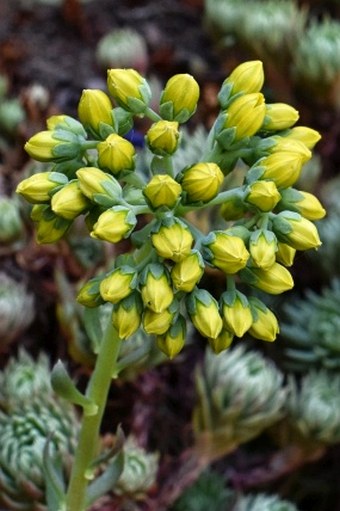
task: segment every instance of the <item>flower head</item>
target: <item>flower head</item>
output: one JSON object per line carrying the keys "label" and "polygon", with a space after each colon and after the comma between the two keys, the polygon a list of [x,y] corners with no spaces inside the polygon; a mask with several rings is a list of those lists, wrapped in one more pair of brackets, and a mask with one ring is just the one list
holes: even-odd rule
{"label": "flower head", "polygon": [[146,80],[136,71],[132,69],[109,69],[107,73],[107,84],[110,93],[119,106],[135,114],[143,113],[149,104],[151,97],[151,90]]}
{"label": "flower head", "polygon": [[176,121],[180,123],[186,122],[195,112],[197,107],[197,103],[199,98],[199,86],[195,79],[190,74],[177,74],[170,78],[166,84],[160,99],[160,113],[163,118],[170,121]]}

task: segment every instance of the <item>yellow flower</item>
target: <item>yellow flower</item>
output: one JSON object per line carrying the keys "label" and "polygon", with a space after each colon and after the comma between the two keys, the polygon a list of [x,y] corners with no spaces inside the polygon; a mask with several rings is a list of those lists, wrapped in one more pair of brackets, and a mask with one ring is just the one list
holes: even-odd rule
{"label": "yellow flower", "polygon": [[29,154],[29,156],[39,161],[45,162],[52,161],[55,157],[53,151],[58,144],[60,144],[60,141],[54,137],[53,131],[46,130],[48,131],[42,131],[34,135],[25,143],[24,147],[25,151]]}
{"label": "yellow flower", "polygon": [[52,196],[51,203],[51,207],[54,212],[58,215],[68,220],[72,220],[85,211],[88,207],[90,203],[87,197],[83,195],[79,187],[79,182],[76,180],[72,181],[64,186]]}
{"label": "yellow flower", "polygon": [[25,179],[19,183],[16,189],[16,192],[24,197],[29,202],[34,204],[39,203],[49,202],[51,198],[51,192],[56,188],[65,185],[68,181],[67,177],[63,174],[55,172],[39,172]]}
{"label": "yellow flower", "polygon": [[255,134],[261,127],[265,116],[266,108],[263,94],[258,92],[257,93],[245,94],[232,101],[226,112],[227,116],[224,128],[229,128],[236,127],[235,140],[239,140],[245,137],[249,137]]}
{"label": "yellow flower", "polygon": [[279,205],[281,210],[289,210],[294,211],[300,214],[304,217],[309,220],[319,220],[323,218],[326,214],[325,210],[318,199],[312,194],[307,192],[295,190],[291,188],[282,191],[282,200]]}
{"label": "yellow flower", "polygon": [[99,285],[100,287],[101,278],[95,277],[88,281],[83,285],[78,293],[77,298],[77,302],[85,306],[90,308],[94,308],[104,303],[104,302],[100,294]]}
{"label": "yellow flower", "polygon": [[160,335],[165,333],[169,329],[171,322],[173,318],[173,314],[167,309],[159,313],[154,312],[150,309],[145,309],[143,317],[143,328],[147,334],[155,334]]}
{"label": "yellow flower", "polygon": [[100,284],[100,293],[103,299],[114,304],[118,303],[132,293],[132,292],[136,286],[136,273],[134,269],[127,266],[116,269],[103,279]]}
{"label": "yellow flower", "polygon": [[234,334],[225,328],[223,328],[220,334],[215,338],[209,338],[208,340],[211,348],[215,354],[218,354],[225,350],[229,348],[232,343],[234,336]]}
{"label": "yellow flower", "polygon": [[136,225],[137,220],[133,212],[128,208],[121,206],[115,206],[115,207],[108,209],[101,214],[94,225],[91,233],[91,237],[107,241],[112,243],[116,243],[129,236],[129,235]]}
{"label": "yellow flower", "polygon": [[37,222],[36,239],[39,244],[45,244],[54,243],[61,239],[65,235],[71,224],[70,222],[54,214],[54,213],[49,206],[37,204],[32,209],[31,217],[33,221]]}
{"label": "yellow flower", "polygon": [[215,231],[210,234],[202,244],[205,249],[203,256],[216,267],[228,274],[236,273],[246,266],[248,260],[250,255],[242,238],[235,236],[224,231]]}
{"label": "yellow flower", "polygon": [[296,152],[282,151],[284,152],[276,152],[264,158],[256,163],[254,167],[259,167],[263,169],[263,172],[260,177],[264,179],[272,180],[275,184],[277,188],[285,188],[294,184],[300,176],[303,163],[302,155]]}
{"label": "yellow flower", "polygon": [[85,89],[82,93],[78,106],[78,116],[83,125],[91,127],[94,131],[98,131],[101,123],[112,125],[113,124],[112,111],[113,107],[110,99],[102,90],[94,89]]}
{"label": "yellow flower", "polygon": [[184,123],[195,113],[199,97],[199,86],[195,79],[190,74],[178,74],[171,77],[167,82],[160,98],[160,114],[162,118],[171,121],[176,121],[180,123]]}
{"label": "yellow flower", "polygon": [[262,127],[262,129],[270,131],[275,131],[284,130],[292,127],[296,123],[299,118],[299,112],[291,106],[287,104],[283,103],[274,103],[272,104],[266,104],[266,113]]}
{"label": "yellow flower", "polygon": [[285,136],[273,136],[272,139],[275,143],[270,147],[269,152],[272,154],[286,152],[299,154],[301,156],[303,164],[310,160],[312,156],[310,149],[302,142],[298,140]]}
{"label": "yellow flower", "polygon": [[277,295],[275,294],[280,294],[293,288],[294,284],[291,274],[285,267],[276,262],[269,268],[265,270],[260,268],[247,268],[240,273],[240,276],[243,281],[267,293]]}
{"label": "yellow flower", "polygon": [[249,303],[245,295],[237,291],[234,295],[233,295],[228,292],[223,293],[221,297],[222,317],[223,315],[224,324],[231,335],[231,341],[234,334],[238,337],[242,337],[251,326],[253,319]]}
{"label": "yellow flower", "polygon": [[152,152],[158,155],[169,155],[173,154],[176,150],[178,145],[179,137],[178,122],[172,121],[160,120],[162,121],[155,122],[146,133],[146,139],[149,147]]}
{"label": "yellow flower", "polygon": [[315,130],[308,127],[298,126],[290,129],[288,133],[284,135],[286,138],[296,140],[303,143],[309,150],[313,149],[316,144],[321,138],[320,133]]}
{"label": "yellow flower", "polygon": [[223,323],[222,319],[219,313],[218,305],[216,301],[209,292],[203,289],[196,289],[188,296],[186,301],[187,305],[187,310],[193,324],[202,336],[206,337],[209,339],[216,339],[219,335],[222,329]]}
{"label": "yellow flower", "polygon": [[310,221],[304,218],[299,214],[293,212],[285,211],[276,215],[273,221],[273,229],[279,240],[289,245],[297,250],[307,250],[313,248],[318,248],[321,244],[318,232],[316,226]]}
{"label": "yellow flower", "polygon": [[213,199],[218,193],[224,178],[224,176],[218,165],[214,163],[202,162],[194,165],[184,170],[180,177],[180,181],[183,189],[187,195],[187,202],[199,202],[197,201],[207,202]]}
{"label": "yellow flower", "polygon": [[231,86],[230,95],[234,95],[240,93],[248,94],[251,93],[256,93],[260,91],[264,82],[263,62],[257,60],[245,62],[237,66],[227,78],[223,81],[222,89],[227,85]]}
{"label": "yellow flower", "polygon": [[138,72],[133,69],[109,69],[107,75],[107,80],[108,90],[119,106],[123,107],[124,109],[136,114],[144,112],[150,102],[151,96],[151,90],[146,80]]}
{"label": "yellow flower", "polygon": [[185,344],[186,334],[186,322],[182,316],[179,316],[178,320],[173,324],[165,334],[157,336],[156,341],[158,348],[163,352],[171,359],[173,358],[181,351]]}
{"label": "yellow flower", "polygon": [[259,300],[255,298],[251,297],[250,300],[254,318],[253,324],[249,330],[249,334],[255,338],[270,342],[274,341],[276,337],[279,332],[279,327],[278,322],[274,314]]}
{"label": "yellow flower", "polygon": [[276,253],[276,261],[288,267],[292,266],[296,252],[296,249],[292,247],[285,243],[280,242],[279,241],[277,245],[278,249]]}
{"label": "yellow flower", "polygon": [[174,298],[173,291],[169,283],[169,280],[163,265],[155,263],[147,266],[144,271],[141,280],[141,294],[144,305],[148,308],[157,313],[161,313],[169,307]]}
{"label": "yellow flower", "polygon": [[[85,167],[77,170],[76,172],[79,182],[79,186],[82,193],[92,201],[96,201],[96,197],[106,197],[114,202],[122,195],[122,190],[120,185],[116,179],[112,176],[95,167]],[[112,205],[111,201],[110,205]]]}
{"label": "yellow flower", "polygon": [[152,178],[146,186],[143,191],[144,194],[153,208],[165,206],[169,208],[173,208],[176,204],[180,196],[182,190],[180,185],[174,179],[167,175],[158,174],[152,177]]}
{"label": "yellow flower", "polygon": [[274,235],[272,231],[266,230],[255,230],[251,235],[249,242],[249,250],[252,260],[253,265],[264,270],[268,270],[271,266],[272,267],[276,260],[277,242],[276,236]]}
{"label": "yellow flower", "polygon": [[274,182],[275,181],[256,181],[248,186],[248,193],[245,198],[247,202],[259,208],[260,210],[265,212],[272,211],[277,204],[280,200],[281,196]]}
{"label": "yellow flower", "polygon": [[142,303],[139,293],[133,292],[114,306],[112,313],[112,322],[117,332],[120,339],[127,339],[133,335],[138,329],[140,325],[142,316]]}
{"label": "yellow flower", "polygon": [[97,147],[98,151],[98,162],[100,167],[109,170],[115,175],[123,170],[132,170],[135,164],[134,160],[135,154],[135,148],[129,141],[116,134],[112,134],[107,137],[105,141],[99,143]]}
{"label": "yellow flower", "polygon": [[157,232],[151,235],[151,241],[159,256],[170,259],[176,262],[180,261],[190,254],[194,239],[190,231],[186,225],[179,220],[172,220],[169,222],[164,222],[159,228]]}
{"label": "yellow flower", "polygon": [[184,258],[173,266],[171,272],[171,278],[173,283],[177,290],[187,292],[191,292],[199,281],[203,275],[204,271],[204,262],[200,252],[196,250],[192,250],[191,253]]}

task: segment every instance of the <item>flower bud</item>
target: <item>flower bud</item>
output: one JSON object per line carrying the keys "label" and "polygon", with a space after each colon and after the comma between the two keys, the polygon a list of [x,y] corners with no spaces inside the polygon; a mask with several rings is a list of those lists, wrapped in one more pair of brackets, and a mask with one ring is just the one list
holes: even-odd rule
{"label": "flower bud", "polygon": [[264,270],[268,270],[271,266],[272,267],[276,260],[277,242],[276,236],[272,231],[259,229],[260,230],[253,231],[250,237],[249,244],[249,250],[252,260],[253,265]]}
{"label": "flower bud", "polygon": [[296,249],[292,247],[285,243],[279,242],[278,241],[277,246],[278,248],[276,254],[276,260],[283,265],[288,267],[292,266],[296,252]]}
{"label": "flower bud", "polygon": [[137,331],[140,325],[142,316],[142,300],[138,292],[132,292],[131,294],[119,302],[113,307],[112,316],[112,322],[117,332],[120,339],[128,339]]}
{"label": "flower bud", "polygon": [[244,269],[240,273],[240,277],[242,281],[259,289],[267,293],[275,295],[280,294],[293,288],[294,284],[291,274],[285,267],[275,262],[269,269],[265,270],[253,267]]}
{"label": "flower bud", "polygon": [[238,291],[234,293],[226,292],[221,295],[221,306],[224,323],[227,329],[231,333],[230,337],[230,343],[233,336],[242,337],[250,327],[253,320],[251,311],[247,297],[242,293]]}
{"label": "flower bud", "polygon": [[290,152],[278,152],[270,155],[262,159],[258,162],[248,171],[248,177],[251,177],[251,174],[260,171],[257,178],[272,180],[275,184],[277,188],[285,188],[294,184],[300,176],[303,163],[303,160],[300,154],[294,152]]}
{"label": "flower bud", "polygon": [[316,226],[310,221],[302,217],[300,214],[288,211],[284,211],[278,214],[277,214],[273,221],[273,229],[279,240],[289,245],[297,250],[307,250],[313,248],[318,248],[321,244],[321,243]]}
{"label": "flower bud", "polygon": [[77,302],[85,306],[90,308],[94,308],[98,306],[103,304],[104,302],[100,294],[100,288],[101,277],[94,277],[88,281],[83,285],[78,293],[77,298]]}
{"label": "flower bud", "polygon": [[169,283],[169,279],[165,267],[161,264],[154,263],[148,265],[144,270],[141,279],[141,293],[143,302],[146,307],[157,313],[160,313],[167,309],[172,302],[174,297],[172,289]]}
{"label": "flower bud", "polygon": [[185,319],[181,316],[179,316],[178,320],[172,325],[164,335],[157,335],[156,341],[158,348],[164,353],[171,359],[173,358],[181,351],[185,344],[186,334],[186,323]]}
{"label": "flower bud", "polygon": [[79,186],[82,193],[92,201],[102,206],[109,207],[117,203],[118,199],[122,196],[122,188],[116,179],[112,176],[95,167],[85,167],[80,169],[76,172],[79,182]]}
{"label": "flower bud", "polygon": [[32,220],[37,222],[36,239],[39,244],[45,244],[54,243],[61,239],[65,235],[71,224],[72,223],[54,214],[54,212],[46,205],[35,205],[32,210],[31,216]]}
{"label": "flower bud", "polygon": [[157,232],[151,235],[151,241],[159,256],[178,262],[190,254],[194,239],[188,227],[180,220],[173,218],[172,219],[163,221]]}
{"label": "flower bud", "polygon": [[282,199],[278,205],[281,210],[287,210],[294,211],[300,214],[304,217],[309,220],[319,220],[323,218],[326,214],[325,210],[318,199],[312,194],[307,192],[301,191],[291,188],[282,191]]}
{"label": "flower bud", "polygon": [[151,90],[146,80],[136,71],[132,69],[109,69],[107,75],[107,80],[108,90],[119,106],[135,114],[143,113],[149,104],[151,97]]}
{"label": "flower bud", "polygon": [[100,293],[103,299],[114,304],[118,303],[132,293],[136,286],[137,280],[137,274],[134,268],[127,266],[123,266],[116,269],[110,273],[101,281],[100,286]]}
{"label": "flower bud", "polygon": [[295,140],[301,142],[310,150],[312,150],[316,144],[321,138],[321,135],[315,130],[308,127],[298,126],[289,130],[288,134],[284,134],[285,138]]}
{"label": "flower bud", "polygon": [[160,115],[165,119],[171,121],[176,121],[180,123],[184,123],[195,113],[199,97],[199,86],[195,79],[190,74],[178,74],[171,77],[168,81],[161,95],[160,102]]}
{"label": "flower bud", "polygon": [[77,142],[77,138],[74,134],[74,140],[69,140],[73,138],[71,133],[67,133],[68,136],[63,141],[63,137],[57,132],[47,130],[39,132],[31,137],[25,144],[24,148],[31,158],[43,162],[47,162],[62,159],[73,159],[79,154],[79,142]]}
{"label": "flower bud", "polygon": [[186,302],[187,310],[192,322],[201,335],[210,339],[216,339],[219,335],[222,329],[223,324],[222,319],[219,313],[218,303],[209,292],[203,289],[196,289],[187,297]]}
{"label": "flower bud", "polygon": [[93,228],[90,234],[92,238],[100,239],[112,243],[116,243],[129,236],[133,229],[135,228],[137,221],[136,217],[132,210],[126,207],[120,206],[115,206],[106,210],[98,217],[97,221],[93,226]]}
{"label": "flower bud", "polygon": [[144,331],[148,334],[153,334],[160,335],[165,333],[169,328],[173,319],[173,315],[168,308],[159,313],[154,312],[150,309],[145,309],[143,317],[143,325]]}
{"label": "flower bud", "polygon": [[255,338],[270,342],[274,341],[276,337],[279,332],[279,327],[278,322],[275,316],[261,301],[254,297],[250,297],[249,301],[250,303],[253,315],[253,322],[251,327],[249,330],[249,334]]}
{"label": "flower bud", "polygon": [[183,189],[187,194],[186,198],[187,202],[207,202],[213,199],[218,193],[224,178],[224,176],[218,165],[214,163],[202,162],[194,165],[184,170],[180,175],[179,179]]}
{"label": "flower bud", "polygon": [[245,62],[237,66],[232,72],[224,81],[220,92],[218,96],[222,110],[226,108],[230,97],[239,93],[245,94],[256,93],[260,91],[264,82],[264,75],[262,62],[258,60]]}
{"label": "flower bud", "polygon": [[274,141],[274,145],[270,147],[269,152],[272,154],[284,152],[295,153],[300,155],[302,159],[303,164],[310,160],[312,156],[310,149],[302,142],[298,140],[293,139],[286,136],[276,136],[272,137]]}
{"label": "flower bud", "polygon": [[[87,136],[87,134],[82,123],[70,116],[63,114],[59,115],[53,115],[48,118],[46,122],[47,127],[49,131],[54,132],[55,137],[57,138],[66,136],[65,141],[69,141],[70,137],[76,140],[73,135],[78,135],[85,139]],[[62,137],[61,140],[65,140]]]}
{"label": "flower bud", "polygon": [[102,123],[113,125],[112,111],[113,107],[110,99],[102,90],[94,89],[86,89],[82,92],[78,106],[78,116],[82,124],[86,127],[90,127],[94,132],[98,132],[101,124]]}
{"label": "flower bud", "polygon": [[276,186],[274,181],[256,181],[248,186],[248,193],[245,197],[245,200],[249,203],[255,206],[261,210],[265,212],[272,211],[280,200],[281,196]]}
{"label": "flower bud", "polygon": [[174,179],[167,175],[156,174],[149,182],[144,189],[143,192],[146,198],[152,207],[156,209],[156,208],[164,206],[169,208],[173,208],[177,203],[181,193],[181,187]]}
{"label": "flower bud", "polygon": [[221,207],[220,211],[221,215],[226,221],[237,220],[243,218],[245,214],[248,210],[248,206],[244,203],[244,195],[243,191],[239,188],[231,197],[225,200]]}
{"label": "flower bud", "polygon": [[234,140],[239,140],[245,137],[252,137],[261,128],[265,116],[266,108],[263,93],[253,93],[251,94],[246,94],[236,98],[230,105],[227,110],[227,116],[224,128],[236,128]]}
{"label": "flower bud", "polygon": [[113,173],[116,174],[124,170],[133,170],[135,165],[134,159],[135,155],[135,148],[130,142],[117,134],[113,133],[107,137],[105,141],[99,143],[97,147],[98,151],[98,163],[100,167]]}
{"label": "flower bud", "polygon": [[56,172],[39,172],[20,182],[16,189],[16,193],[21,195],[29,202],[34,204],[39,203],[49,202],[51,198],[51,193],[55,189],[66,184],[68,181],[67,177],[63,174]]}
{"label": "flower bud", "polygon": [[150,128],[146,134],[146,139],[148,146],[153,153],[159,155],[164,156],[173,154],[176,150],[178,145],[179,137],[178,122],[162,120],[161,121],[155,122]]}
{"label": "flower bud", "polygon": [[234,338],[234,334],[230,331],[225,328],[222,328],[221,332],[215,339],[211,338],[208,339],[211,348],[215,354],[218,354],[225,350],[229,348]]}
{"label": "flower bud", "polygon": [[202,256],[198,250],[192,250],[190,254],[174,265],[171,270],[171,278],[173,283],[177,290],[187,292],[191,292],[195,286],[200,280],[203,275],[205,265]]}
{"label": "flower bud", "polygon": [[216,231],[210,233],[205,239],[202,244],[204,248],[203,257],[209,261],[213,265],[228,274],[236,273],[246,266],[248,260],[250,255],[245,246],[244,242],[240,237],[229,234],[225,231]]}
{"label": "flower bud", "polygon": [[292,127],[296,123],[299,118],[299,112],[291,106],[287,104],[283,103],[274,103],[272,104],[266,104],[266,112],[263,124],[261,129],[267,131],[275,131],[284,130]]}
{"label": "flower bud", "polygon": [[70,182],[64,186],[58,191],[54,194],[51,200],[51,208],[57,215],[62,217],[68,220],[73,220],[87,209],[90,203],[87,197],[83,195],[80,189],[78,179]]}

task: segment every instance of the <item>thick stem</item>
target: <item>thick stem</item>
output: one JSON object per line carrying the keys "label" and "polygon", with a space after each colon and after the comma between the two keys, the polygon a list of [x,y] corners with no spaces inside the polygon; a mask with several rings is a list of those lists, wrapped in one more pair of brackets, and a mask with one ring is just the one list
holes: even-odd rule
{"label": "thick stem", "polygon": [[90,469],[93,461],[97,453],[100,427],[106,404],[108,394],[118,355],[121,342],[110,320],[100,346],[100,350],[97,358],[96,365],[88,385],[86,394],[98,407],[98,413],[93,416],[83,416],[79,439],[75,454],[69,485],[66,497],[66,511],[85,511],[86,507],[86,490],[91,478]]}

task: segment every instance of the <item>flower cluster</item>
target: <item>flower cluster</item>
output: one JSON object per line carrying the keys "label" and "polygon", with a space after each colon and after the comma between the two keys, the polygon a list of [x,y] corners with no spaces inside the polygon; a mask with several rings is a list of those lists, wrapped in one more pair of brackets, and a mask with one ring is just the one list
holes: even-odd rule
{"label": "flower cluster", "polygon": [[[259,299],[246,296],[243,291],[249,285],[270,294],[280,294],[294,286],[288,267],[292,264],[296,250],[316,249],[321,243],[313,221],[324,217],[325,211],[316,197],[293,187],[300,175],[302,167],[311,157],[311,150],[321,136],[308,127],[294,127],[299,115],[293,107],[282,103],[267,104],[261,91],[264,77],[261,61],[250,61],[239,65],[224,81],[218,96],[221,109],[202,149],[201,157],[190,165],[182,166],[173,157],[180,146],[181,127],[196,111],[200,90],[197,81],[189,74],[178,74],[169,79],[160,97],[158,114],[150,107],[151,91],[147,80],[133,69],[109,69],[108,74],[108,95],[101,90],[83,90],[78,107],[79,121],[65,115],[52,116],[47,122],[47,129],[33,136],[25,145],[28,155],[40,161],[50,163],[49,170],[32,175],[18,185],[17,191],[33,204],[32,218],[37,224],[38,243],[52,243],[60,239],[78,216],[83,215],[91,237],[114,244],[129,237],[131,250],[117,258],[113,267],[107,274],[96,276],[81,288],[77,301],[90,308],[109,302],[113,305],[112,320],[120,338],[127,339],[141,326],[147,334],[156,335],[158,347],[170,357],[175,356],[185,344],[187,316],[216,353],[227,348],[235,337],[241,337],[247,332],[256,338],[273,342],[279,329],[275,316]],[[152,121],[145,135],[146,149],[152,156],[148,172],[138,172],[138,153],[129,138],[135,116],[148,118]],[[194,222],[197,211],[221,205],[223,228],[202,232]],[[220,297],[213,296],[204,286],[204,275],[213,270],[226,278],[226,288]],[[225,176],[232,171],[240,159],[249,167],[242,185],[229,190],[225,188]]]}

